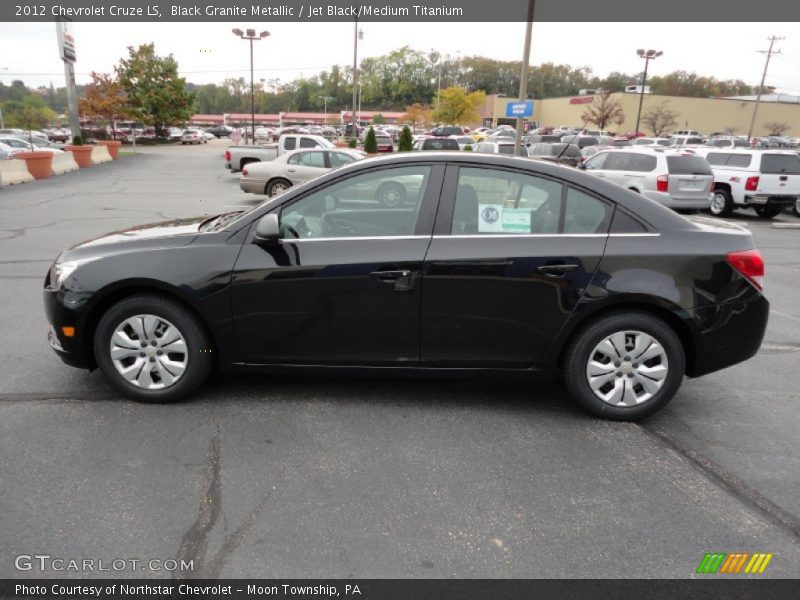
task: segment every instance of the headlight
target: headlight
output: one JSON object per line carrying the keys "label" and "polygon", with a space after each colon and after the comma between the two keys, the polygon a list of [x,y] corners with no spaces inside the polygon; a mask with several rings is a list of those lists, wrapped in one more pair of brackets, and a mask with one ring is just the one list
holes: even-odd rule
{"label": "headlight", "polygon": [[54,263],[51,269],[51,276],[50,278],[51,286],[56,289],[60,289],[64,281],[71,276],[78,267],[89,262],[94,259],[85,259],[81,260],[77,260]]}

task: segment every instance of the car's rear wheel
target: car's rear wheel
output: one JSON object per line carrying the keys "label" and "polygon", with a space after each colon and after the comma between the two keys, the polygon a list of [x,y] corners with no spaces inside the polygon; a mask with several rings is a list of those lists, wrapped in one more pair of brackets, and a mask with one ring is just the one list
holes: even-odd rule
{"label": "car's rear wheel", "polygon": [[292,186],[291,182],[284,179],[275,179],[270,181],[267,185],[265,189],[266,194],[270,197],[273,197],[284,192]]}
{"label": "car's rear wheel", "polygon": [[149,402],[170,402],[180,400],[191,394],[205,381],[213,366],[213,357],[210,339],[201,324],[184,307],[173,301],[157,295],[142,294],[129,297],[112,306],[100,319],[94,338],[94,351],[99,368],[112,385],[123,394],[135,400]]}
{"label": "car's rear wheel", "polygon": [[796,217],[800,218],[800,198],[798,198],[795,203],[793,207],[793,212]]}
{"label": "car's rear wheel", "polygon": [[615,313],[604,317],[582,328],[571,340],[565,352],[564,373],[567,388],[578,404],[589,412],[604,418],[629,421],[641,419],[658,411],[670,401],[681,384],[685,369],[685,353],[679,338],[671,328],[659,318],[646,313],[632,311]]}
{"label": "car's rear wheel", "polygon": [[711,215],[722,217],[729,216],[733,209],[733,204],[729,190],[723,189],[714,189],[712,200],[709,208]]}
{"label": "car's rear wheel", "polygon": [[396,208],[401,206],[406,200],[406,188],[401,184],[394,181],[389,181],[380,185],[376,193],[376,199],[384,206],[388,208]]}
{"label": "car's rear wheel", "polygon": [[779,214],[783,210],[779,207],[771,206],[756,206],[755,209],[757,215],[761,218],[769,219],[773,218]]}

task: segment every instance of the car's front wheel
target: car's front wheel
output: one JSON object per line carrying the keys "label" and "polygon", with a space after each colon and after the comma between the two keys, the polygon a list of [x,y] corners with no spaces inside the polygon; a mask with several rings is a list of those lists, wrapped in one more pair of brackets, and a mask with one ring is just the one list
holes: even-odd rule
{"label": "car's front wheel", "polygon": [[609,419],[630,421],[641,419],[658,411],[670,401],[681,384],[685,369],[685,353],[678,336],[664,321],[650,314],[630,311],[608,315],[584,327],[573,337],[565,351],[564,376],[568,390],[579,405],[595,415]]}
{"label": "car's front wheel", "polygon": [[800,198],[798,198],[795,203],[793,207],[793,212],[796,217],[800,218]]}
{"label": "car's front wheel", "polygon": [[148,402],[170,402],[180,400],[191,394],[205,381],[213,366],[213,357],[210,339],[201,324],[183,307],[170,299],[155,295],[141,294],[127,297],[111,307],[99,320],[94,339],[94,351],[99,368],[112,385],[123,394],[136,400]]}

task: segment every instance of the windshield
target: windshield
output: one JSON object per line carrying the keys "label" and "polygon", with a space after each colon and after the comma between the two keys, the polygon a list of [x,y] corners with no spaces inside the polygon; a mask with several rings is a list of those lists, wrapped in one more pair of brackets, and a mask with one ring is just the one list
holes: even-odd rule
{"label": "windshield", "polygon": [[685,175],[689,174],[696,175],[711,175],[712,172],[708,163],[704,158],[697,156],[668,156],[667,163],[669,173],[674,174]]}

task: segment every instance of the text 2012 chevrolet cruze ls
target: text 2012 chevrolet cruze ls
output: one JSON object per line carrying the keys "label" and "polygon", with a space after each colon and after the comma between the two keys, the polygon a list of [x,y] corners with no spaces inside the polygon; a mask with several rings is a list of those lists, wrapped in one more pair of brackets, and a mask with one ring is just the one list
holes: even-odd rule
{"label": "text 2012 chevrolet cruze ls", "polygon": [[672,398],[685,375],[698,376],[738,363],[757,353],[767,323],[769,304],[761,292],[765,266],[748,230],[700,216],[689,220],[631,191],[564,167],[512,157],[447,153],[410,153],[358,162],[291,189],[249,211],[149,225],[113,233],[62,252],[46,277],[44,295],[52,348],[70,365],[99,369],[119,391],[137,400],[161,402],[182,399],[197,389],[216,366],[228,372],[308,368],[386,369],[393,372],[432,370],[468,375],[492,372],[546,379],[562,374],[573,397],[593,414],[616,419],[637,419],[656,412]]}

